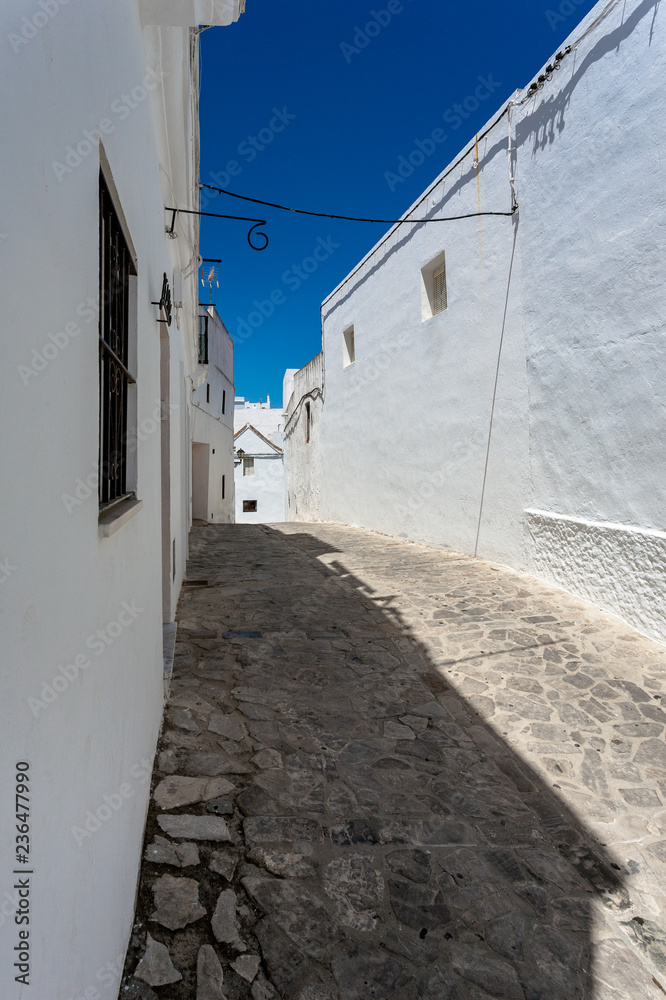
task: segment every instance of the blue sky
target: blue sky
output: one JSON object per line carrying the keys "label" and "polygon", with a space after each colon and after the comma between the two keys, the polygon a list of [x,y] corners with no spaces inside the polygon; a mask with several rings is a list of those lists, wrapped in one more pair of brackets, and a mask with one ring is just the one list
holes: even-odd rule
{"label": "blue sky", "polygon": [[[397,219],[516,88],[525,86],[594,4],[591,0],[470,0],[465,4],[426,0],[247,0],[246,13],[231,27],[209,29],[202,34],[201,145],[201,180],[234,192],[313,211]],[[201,206],[206,210],[268,219],[269,246],[260,253],[247,246],[247,223],[202,218],[201,251],[204,257],[221,258],[219,286],[213,299],[235,343],[236,394],[280,404],[284,368],[299,368],[320,350],[320,302],[384,233],[387,226],[311,218],[245,203],[221,194]],[[407,177],[406,161],[419,148],[423,162]],[[203,301],[208,301],[208,288],[200,287]]]}

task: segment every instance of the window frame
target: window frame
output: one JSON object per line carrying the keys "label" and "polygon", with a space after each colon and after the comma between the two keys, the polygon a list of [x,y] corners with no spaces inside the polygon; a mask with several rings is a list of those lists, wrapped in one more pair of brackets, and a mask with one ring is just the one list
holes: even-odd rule
{"label": "window frame", "polygon": [[242,460],[243,466],[242,471],[243,477],[250,477],[255,475],[255,461],[253,456],[244,456]]}
{"label": "window frame", "polygon": [[243,508],[242,513],[252,513],[258,511],[258,504],[256,499],[254,500],[242,500]]}
{"label": "window frame", "polygon": [[131,429],[136,422],[137,394],[136,358],[137,354],[137,324],[136,293],[137,263],[115,187],[100,163],[98,179],[99,305],[98,332],[99,349],[98,472],[98,495],[100,518],[105,517],[113,507],[136,496],[136,444]]}
{"label": "window frame", "polygon": [[[449,273],[447,265],[446,251],[441,251],[438,255],[430,260],[421,270],[421,291],[422,323],[448,312],[449,306]],[[438,303],[436,296],[436,279],[443,274],[443,292]]]}

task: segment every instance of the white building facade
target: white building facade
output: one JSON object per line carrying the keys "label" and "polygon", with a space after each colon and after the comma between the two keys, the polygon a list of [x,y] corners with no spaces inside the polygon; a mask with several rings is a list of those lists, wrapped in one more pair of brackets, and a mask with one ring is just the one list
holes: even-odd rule
{"label": "white building facade", "polygon": [[283,450],[284,428],[284,414],[282,410],[270,407],[270,396],[265,404],[249,402],[242,397],[237,397],[234,416],[235,430],[234,440],[235,450],[235,493],[236,523],[278,523],[285,520],[285,491],[286,487]]}
{"label": "white building facade", "polygon": [[[165,208],[198,208],[198,24],[226,25],[238,18],[244,0],[121,0],[34,6],[7,0],[0,15],[6,95],[0,106],[3,134],[13,138],[0,164],[5,206],[0,234],[3,362],[1,377],[6,420],[2,443],[2,524],[0,535],[3,695],[0,708],[3,754],[0,825],[0,994],[4,997],[115,999],[131,925],[154,751],[163,708],[163,621],[171,622],[184,573],[190,520],[191,388],[197,369],[198,303],[198,226],[195,215],[165,213]],[[13,807],[17,774],[29,773],[28,833],[17,831]],[[16,867],[26,871],[30,893],[18,895]],[[15,911],[28,905],[29,923],[16,924]],[[28,957],[17,963],[17,944]]]}
{"label": "white building facade", "polygon": [[[429,219],[471,215],[456,221],[395,226],[322,304],[324,400],[318,402],[316,464],[302,428],[291,434],[292,422],[303,421],[303,408],[296,392],[286,420],[290,517],[348,523],[482,557],[532,573],[614,612],[650,637],[666,640],[666,539],[664,519],[666,468],[664,335],[666,318],[666,88],[666,25],[654,2],[598,3],[528,88],[516,92],[404,216]],[[313,476],[317,486],[304,487],[306,475]]]}
{"label": "white building facade", "polygon": [[198,359],[201,383],[193,391],[192,468],[192,518],[213,523],[232,523],[234,519],[234,444],[233,440],[234,402],[234,355],[233,342],[214,306],[201,306],[199,313],[199,344]]}

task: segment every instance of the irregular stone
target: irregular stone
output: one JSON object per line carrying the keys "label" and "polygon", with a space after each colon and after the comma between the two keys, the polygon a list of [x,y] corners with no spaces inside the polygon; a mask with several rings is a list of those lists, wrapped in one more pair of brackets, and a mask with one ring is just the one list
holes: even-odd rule
{"label": "irregular stone", "polygon": [[172,962],[166,946],[154,940],[148,932],[146,943],[146,949],[134,973],[134,977],[144,981],[150,986],[160,986],[172,984],[179,981],[183,978],[181,973],[176,969]]}
{"label": "irregular stone", "polygon": [[374,1000],[387,1000],[406,981],[404,964],[374,945],[360,945],[353,954],[338,954],[332,962],[332,970],[340,992],[341,1000],[366,1000],[370,997]]}
{"label": "irregular stone", "polygon": [[564,930],[538,924],[532,931],[532,947],[538,968],[546,982],[557,985],[567,996],[584,996],[587,985],[587,968],[590,962],[589,950],[587,944],[585,948],[588,954],[584,955],[583,944],[578,936]]}
{"label": "irregular stone", "polygon": [[246,842],[251,846],[256,846],[281,843],[292,843],[296,841],[302,841],[314,843],[323,843],[323,834],[320,824],[314,820],[275,816],[254,816],[245,818],[243,826]]}
{"label": "irregular stone", "polygon": [[218,816],[232,816],[234,812],[233,803],[227,799],[218,798],[208,801],[206,805],[206,812]]}
{"label": "irregular stone", "polygon": [[193,718],[191,712],[187,709],[176,709],[168,713],[168,718],[173,725],[198,735],[202,732],[202,728]]}
{"label": "irregular stone", "polygon": [[236,915],[237,900],[233,889],[229,888],[220,893],[211,922],[212,929],[216,939],[221,943],[227,944],[237,951],[245,951],[246,947],[240,938]]}
{"label": "irregular stone", "polygon": [[428,728],[428,717],[413,715],[400,716],[400,722],[407,726],[416,733],[424,731]]}
{"label": "irregular stone", "polygon": [[239,710],[245,715],[247,719],[254,721],[272,721],[275,717],[275,713],[270,709],[264,705],[245,702],[239,702]]}
{"label": "irregular stone", "polygon": [[415,734],[413,730],[407,726],[396,723],[392,721],[388,721],[384,723],[384,736],[393,740],[415,740]]}
{"label": "irregular stone", "polygon": [[332,993],[320,980],[308,982],[299,994],[298,1000],[334,1000]]}
{"label": "irregular stone", "polygon": [[209,861],[209,868],[213,871],[221,875],[229,881],[232,880],[237,864],[237,860],[232,856],[224,852],[220,851],[211,853]]}
{"label": "irregular stone", "polygon": [[276,750],[272,748],[265,748],[256,754],[251,759],[254,764],[261,769],[266,770],[275,768],[278,769],[283,767],[282,755]]}
{"label": "irregular stone", "polygon": [[409,715],[424,718],[439,718],[450,719],[450,716],[446,709],[438,702],[432,701],[409,709]]}
{"label": "irregular stone", "polygon": [[462,978],[486,991],[489,996],[509,1000],[524,1000],[524,994],[519,983],[515,969],[508,962],[493,956],[492,952],[482,944],[476,945],[468,944],[458,941],[450,941],[453,968]]}
{"label": "irregular stone", "polygon": [[405,821],[379,821],[379,834],[381,842],[385,844],[396,843],[412,844],[416,846],[433,846],[474,845],[476,840],[472,832],[465,824],[452,820],[439,820],[435,818],[431,820]]}
{"label": "irregular stone", "polygon": [[383,898],[385,886],[383,877],[373,866],[369,858],[361,854],[344,855],[330,862],[323,871],[323,885],[328,896],[333,900],[338,917],[342,923],[358,931],[371,932],[377,924],[377,911]]}
{"label": "irregular stone", "polygon": [[[282,933],[270,918],[264,918],[254,927],[254,932],[259,942],[264,960],[277,987],[285,995],[289,995],[292,985],[305,976],[310,966],[308,960],[286,935]],[[253,988],[253,998],[255,993]]]}
{"label": "irregular stone", "polygon": [[202,698],[195,692],[183,692],[172,695],[169,700],[169,708],[185,708],[195,712],[206,714],[214,709],[214,705]]}
{"label": "irregular stone", "polygon": [[259,969],[260,963],[260,958],[255,955],[241,955],[233,962],[231,962],[231,968],[242,978],[251,983],[255,978]]}
{"label": "irregular stone", "polygon": [[181,867],[199,866],[200,860],[198,846],[194,843],[189,842],[185,842],[181,844],[177,844],[175,848]]}
{"label": "irregular stone", "polygon": [[285,811],[279,804],[267,791],[253,783],[236,797],[236,804],[245,816],[254,816],[277,815]]}
{"label": "irregular stone", "polygon": [[177,878],[170,875],[164,875],[157,879],[153,886],[154,899],[156,909],[148,918],[172,930],[181,928],[197,920],[206,915],[206,911],[199,901],[199,885],[197,881],[187,878]]}
{"label": "irregular stone", "polygon": [[666,974],[666,933],[656,922],[634,916],[633,920],[621,923],[628,935],[636,944],[641,951],[652,961],[662,974]]}
{"label": "irregular stone", "polygon": [[122,988],[122,1000],[159,1000],[157,994],[145,983],[132,977]]}
{"label": "irregular stone", "polygon": [[277,993],[273,986],[262,976],[259,976],[251,986],[251,992],[253,1000],[273,1000],[277,997]]}
{"label": "irregular stone", "polygon": [[256,848],[248,855],[249,859],[264,867],[274,875],[291,878],[308,878],[316,876],[318,871],[316,863],[312,858],[296,853],[271,851],[266,849]]}
{"label": "irregular stone", "polygon": [[178,769],[179,763],[178,756],[175,750],[171,749],[160,751],[157,762],[157,770],[166,774],[174,774]]}
{"label": "irregular stone", "polygon": [[666,744],[658,739],[654,738],[643,741],[640,746],[634,757],[634,764],[648,767],[660,773],[666,772]]}
{"label": "irregular stone", "polygon": [[242,879],[242,883],[252,900],[277,923],[285,934],[307,955],[319,961],[324,961],[331,950],[340,939],[341,935],[320,899],[309,890],[295,883],[277,879],[248,876]]}
{"label": "irregular stone", "polygon": [[444,903],[443,894],[435,887],[402,882],[392,881],[389,883],[391,896],[391,907],[396,917],[401,923],[416,929],[432,930],[441,924],[449,922],[451,918],[451,913]]}
{"label": "irregular stone", "polygon": [[657,809],[662,805],[661,801],[655,791],[645,788],[620,788],[619,790],[621,795],[628,804],[642,808],[646,808]]}
{"label": "irregular stone", "polygon": [[196,1000],[225,1000],[223,992],[223,969],[214,948],[208,944],[203,944],[199,950],[197,960],[197,981]]}
{"label": "irregular stone", "polygon": [[417,849],[412,851],[406,850],[392,852],[385,859],[391,870],[417,883],[425,883],[429,881],[431,874],[430,857],[428,852]]}
{"label": "irregular stone", "polygon": [[238,761],[213,753],[206,753],[200,752],[188,756],[181,766],[181,770],[188,774],[197,776],[201,775],[214,776],[225,774],[242,774],[251,773],[252,769]]}
{"label": "irregular stone", "polygon": [[236,716],[219,713],[213,713],[210,718],[208,726],[208,730],[229,740],[237,742],[241,741],[248,735],[247,730],[240,720]]}
{"label": "irregular stone", "polygon": [[395,740],[377,737],[364,740],[356,740],[349,743],[342,751],[339,756],[339,760],[341,764],[353,764],[377,759],[391,752],[395,746]]}
{"label": "irregular stone", "polygon": [[173,775],[162,780],[155,790],[153,797],[160,808],[165,810],[178,808],[187,805],[208,800],[231,792],[235,786],[225,778],[210,779]]}
{"label": "irregular stone", "polygon": [[181,863],[176,850],[176,846],[165,838],[156,835],[153,842],[147,845],[144,855],[144,860],[158,864],[168,864],[179,868]]}
{"label": "irregular stone", "polygon": [[231,837],[226,822],[220,817],[205,815],[201,816],[186,814],[175,815],[169,814],[164,814],[157,817],[158,824],[168,835],[174,838],[214,841],[230,841]]}
{"label": "irregular stone", "polygon": [[631,738],[657,737],[662,733],[664,726],[656,722],[633,722],[620,725],[613,727],[624,736]]}
{"label": "irregular stone", "polygon": [[[527,936],[525,914],[519,911],[515,911],[497,919],[487,926],[485,932],[485,939],[492,949],[511,963],[523,962],[525,958],[523,944]],[[589,927],[589,916],[588,923],[583,930],[587,931]]]}
{"label": "irregular stone", "polygon": [[363,844],[375,844],[379,843],[379,838],[374,826],[371,822],[365,819],[350,819],[343,823],[330,829],[330,836],[331,840],[335,845],[340,846]]}

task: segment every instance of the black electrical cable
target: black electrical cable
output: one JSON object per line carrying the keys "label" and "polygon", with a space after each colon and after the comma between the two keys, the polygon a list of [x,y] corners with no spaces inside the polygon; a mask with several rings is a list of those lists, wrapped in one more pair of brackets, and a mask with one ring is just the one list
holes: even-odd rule
{"label": "black electrical cable", "polygon": [[237,194],[224,189],[207,184],[201,183],[200,187],[207,188],[230,196],[239,199],[291,212],[313,216],[350,221],[398,225],[406,223],[418,223],[423,224],[458,220],[483,216],[512,216],[515,212],[515,208],[508,212],[497,212],[491,211],[470,213],[462,215],[432,219],[413,219],[404,217],[400,219],[381,219],[352,217],[341,215],[315,212],[293,208],[250,197]]}

